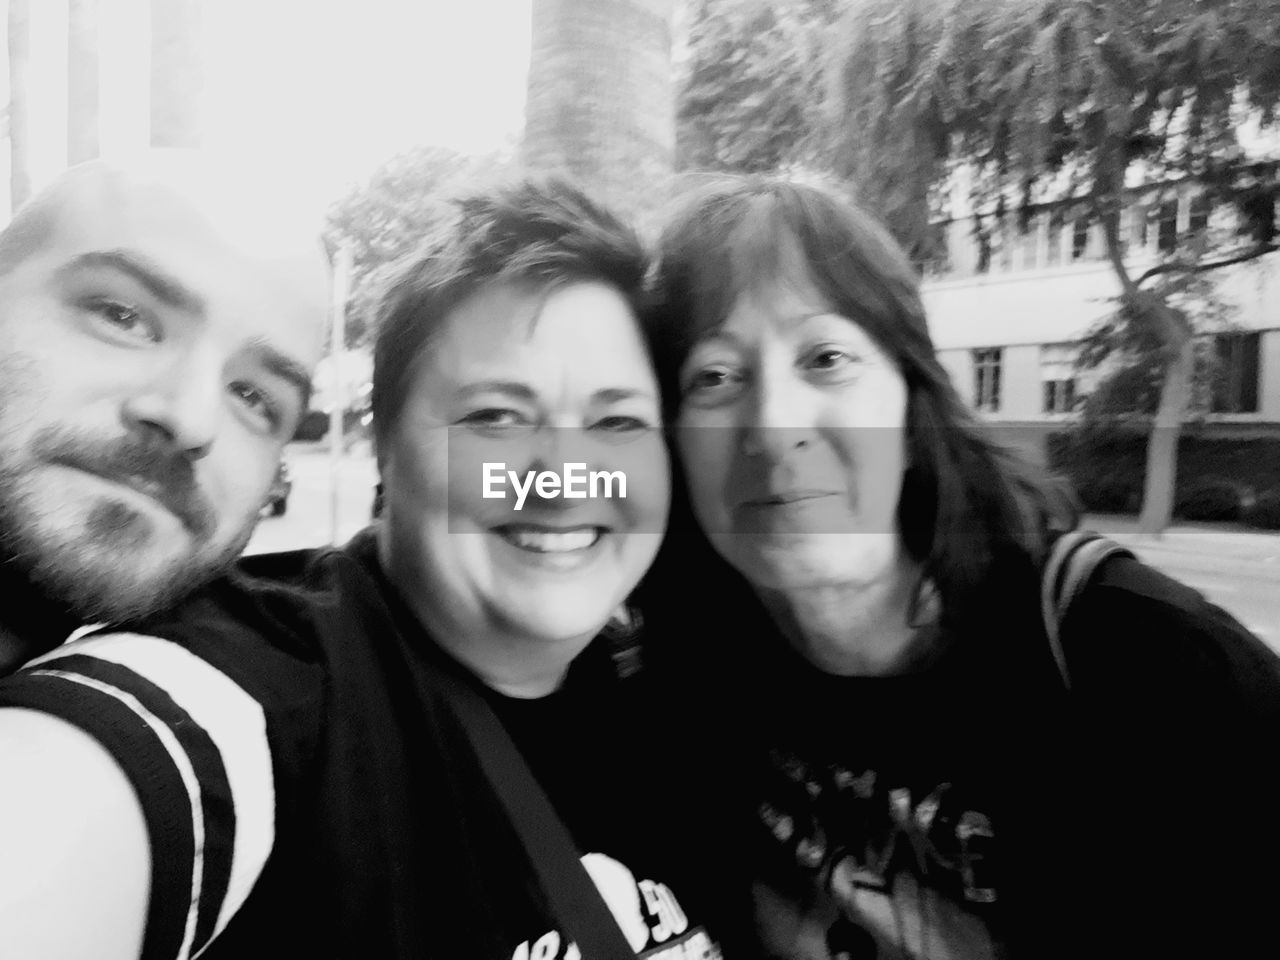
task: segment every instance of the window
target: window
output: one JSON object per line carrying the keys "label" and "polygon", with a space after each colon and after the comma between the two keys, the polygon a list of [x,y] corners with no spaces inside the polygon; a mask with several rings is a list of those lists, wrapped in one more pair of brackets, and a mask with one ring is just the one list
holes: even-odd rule
{"label": "window", "polygon": [[1090,225],[1087,217],[1081,215],[1074,222],[1072,226],[1072,240],[1071,259],[1075,261],[1083,259],[1087,256],[1089,240],[1089,229]]}
{"label": "window", "polygon": [[1178,204],[1176,199],[1172,199],[1161,204],[1158,209],[1157,242],[1158,250],[1162,253],[1171,253],[1176,249],[1178,241],[1177,226],[1177,212]]}
{"label": "window", "polygon": [[984,221],[982,216],[974,215],[973,235],[977,243],[978,253],[975,272],[981,274],[987,273],[991,270],[996,252],[996,240],[995,233],[999,223],[990,219]]}
{"label": "window", "polygon": [[1006,272],[1012,270],[1014,248],[1018,238],[1016,228],[1009,224],[1006,217],[998,217],[994,233],[997,247],[999,268]]}
{"label": "window", "polygon": [[1075,382],[1074,378],[1047,380],[1043,382],[1044,392],[1044,400],[1043,409],[1045,413],[1068,413],[1073,410],[1075,403]]}
{"label": "window", "polygon": [[1000,401],[1001,369],[1002,347],[977,349],[973,351],[974,373],[974,406],[977,410],[990,412],[999,411]]}
{"label": "window", "polygon": [[1076,345],[1071,343],[1043,344],[1040,351],[1041,378],[1043,386],[1043,413],[1069,413],[1074,409],[1077,397],[1076,390],[1075,367]]}
{"label": "window", "polygon": [[1052,266],[1058,264],[1061,258],[1063,215],[1061,207],[1054,207],[1049,214],[1047,238],[1047,252],[1046,265]]}
{"label": "window", "polygon": [[1133,247],[1140,251],[1146,250],[1148,240],[1148,219],[1150,215],[1147,208],[1144,204],[1135,204],[1131,209],[1132,213],[1131,222],[1132,227],[1131,240]]}
{"label": "window", "polygon": [[1211,204],[1207,194],[1200,193],[1192,197],[1190,204],[1188,230],[1191,235],[1196,235],[1204,232],[1208,228]]}
{"label": "window", "polygon": [[1260,334],[1256,332],[1216,334],[1214,338],[1214,353],[1217,363],[1212,387],[1211,410],[1216,413],[1252,413],[1258,411],[1259,364]]}

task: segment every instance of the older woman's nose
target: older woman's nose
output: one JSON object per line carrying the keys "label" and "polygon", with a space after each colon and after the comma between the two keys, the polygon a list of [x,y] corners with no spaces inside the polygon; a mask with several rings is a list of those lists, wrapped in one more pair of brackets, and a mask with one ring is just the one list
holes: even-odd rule
{"label": "older woman's nose", "polygon": [[745,421],[742,425],[742,449],[749,455],[780,459],[792,451],[807,446],[813,436],[814,428],[812,406],[806,395],[805,385],[790,377],[774,375],[757,378],[750,393],[750,402],[744,405]]}

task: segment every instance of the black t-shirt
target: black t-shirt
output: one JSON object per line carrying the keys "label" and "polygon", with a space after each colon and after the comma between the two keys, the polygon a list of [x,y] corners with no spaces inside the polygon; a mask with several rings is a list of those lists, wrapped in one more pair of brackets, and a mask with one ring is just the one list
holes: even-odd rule
{"label": "black t-shirt", "polygon": [[345,549],[254,558],[145,633],[96,635],[66,646],[0,683],[0,705],[33,707],[64,718],[98,738],[124,768],[141,800],[151,842],[153,879],[144,958],[202,957],[473,958],[480,960],[572,960],[578,949],[563,936],[511,827],[486,783],[439,677],[446,670],[475,685],[489,700],[579,846],[585,864],[639,955],[667,960],[707,960],[721,956],[710,929],[733,900],[726,850],[713,810],[716,784],[707,780],[679,701],[666,695],[646,670],[622,679],[601,637],[577,659],[560,691],[536,701],[515,701],[487,690],[423,634],[379,574],[370,536]]}
{"label": "black t-shirt", "polygon": [[1003,941],[999,912],[999,862],[993,851],[993,726],[991,686],[962,648],[955,648],[923,674],[876,679],[825,676],[797,658],[783,658],[774,673],[777,691],[759,728],[759,750],[752,790],[758,820],[754,833],[763,937],[771,950],[784,957],[794,948],[794,931],[801,926],[835,957],[928,956],[929,940],[947,944],[942,956],[978,960],[999,956]]}
{"label": "black t-shirt", "polygon": [[737,786],[754,822],[749,829],[759,933],[768,955],[793,960],[920,958],[1236,957],[1268,955],[1275,950],[1271,919],[1280,896],[1280,767],[1273,758],[1280,725],[1280,659],[1230,617],[1193,591],[1129,558],[1108,560],[1061,625],[1073,682],[1067,691],[1044,638],[1036,570],[1013,571],[993,583],[980,620],[938,639],[945,653],[922,672],[896,678],[840,678],[822,674],[788,651],[763,608],[739,589],[696,632],[716,640],[706,677],[733,675],[737,702],[723,736],[738,739],[747,776]]}

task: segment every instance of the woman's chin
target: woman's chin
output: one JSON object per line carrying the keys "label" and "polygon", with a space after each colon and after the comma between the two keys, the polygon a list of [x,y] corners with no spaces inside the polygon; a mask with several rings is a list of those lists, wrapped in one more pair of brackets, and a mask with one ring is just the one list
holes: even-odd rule
{"label": "woman's chin", "polygon": [[878,581],[897,566],[899,553],[897,533],[860,533],[856,534],[789,534],[784,536],[732,535],[720,538],[720,552],[748,581],[758,588],[783,591],[856,585]]}

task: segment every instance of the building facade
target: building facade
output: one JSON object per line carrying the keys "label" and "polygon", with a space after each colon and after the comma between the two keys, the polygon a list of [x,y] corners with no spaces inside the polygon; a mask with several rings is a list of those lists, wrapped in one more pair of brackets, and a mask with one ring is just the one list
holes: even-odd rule
{"label": "building facade", "polygon": [[[944,257],[928,265],[923,291],[931,332],[941,359],[962,395],[984,418],[1008,428],[1012,435],[1043,436],[1078,416],[1079,406],[1100,379],[1102,371],[1078,371],[1076,363],[1083,337],[1098,321],[1113,313],[1120,283],[1107,257],[1101,230],[1082,206],[1065,203],[1040,207],[1019,226],[967,219],[939,225]],[[1212,271],[1217,298],[1229,306],[1227,322],[1198,323],[1206,350],[1216,361],[1217,373],[1200,409],[1192,413],[1211,432],[1280,436],[1280,253],[1271,253],[1251,262]],[[1136,197],[1121,217],[1126,265],[1134,278],[1188,238],[1207,231],[1231,231],[1231,212],[1212,209],[1201,194],[1190,188]]]}

